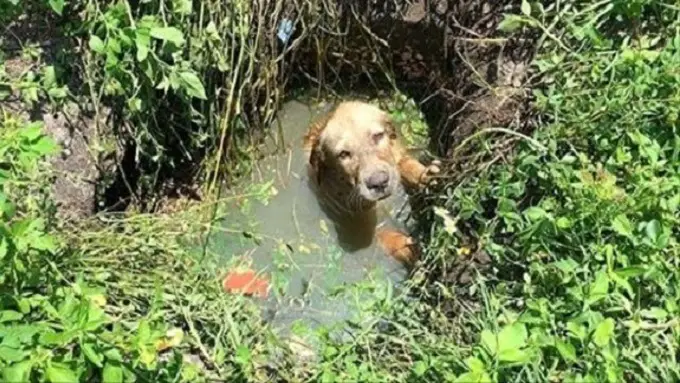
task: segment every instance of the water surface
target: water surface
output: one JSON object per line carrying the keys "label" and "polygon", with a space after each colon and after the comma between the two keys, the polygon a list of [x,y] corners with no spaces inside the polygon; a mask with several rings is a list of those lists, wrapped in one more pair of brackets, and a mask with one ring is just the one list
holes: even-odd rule
{"label": "water surface", "polygon": [[[407,272],[400,263],[384,254],[373,242],[370,246],[352,251],[345,250],[339,242],[331,221],[325,216],[307,183],[306,160],[302,147],[302,139],[311,120],[328,107],[310,106],[294,100],[286,104],[280,115],[280,135],[267,141],[264,148],[277,153],[260,160],[251,180],[230,192],[241,197],[230,201],[225,217],[213,231],[209,248],[229,260],[250,265],[253,269],[270,276],[272,283],[270,296],[261,302],[268,320],[277,328],[286,333],[297,323],[309,328],[336,323],[343,320],[354,319],[367,312],[365,308],[394,290],[394,285],[405,278]],[[382,215],[389,220],[389,225],[405,228],[401,223],[408,213],[405,193],[401,192],[390,198],[382,211]]]}

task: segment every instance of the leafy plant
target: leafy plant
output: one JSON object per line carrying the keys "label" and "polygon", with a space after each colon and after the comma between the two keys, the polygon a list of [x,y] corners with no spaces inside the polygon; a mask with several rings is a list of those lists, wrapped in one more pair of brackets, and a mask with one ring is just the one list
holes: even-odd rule
{"label": "leafy plant", "polygon": [[[493,167],[487,174],[480,174],[451,190],[446,211],[468,226],[462,231],[474,236],[484,250],[493,256],[497,271],[483,286],[486,313],[467,318],[481,327],[475,371],[485,371],[493,381],[530,380],[589,381],[677,380],[680,367],[672,350],[677,346],[674,317],[678,304],[676,255],[679,248],[674,233],[678,223],[678,157],[677,106],[671,101],[680,98],[676,66],[680,59],[680,37],[677,33],[677,11],[660,2],[640,1],[632,3],[606,2],[588,6],[570,3],[568,7],[544,7],[537,3],[523,2],[521,15],[509,15],[501,25],[501,29],[535,28],[544,32],[543,54],[534,62],[545,83],[534,91],[536,106],[548,120],[532,137],[542,148],[527,140],[520,145],[511,162]],[[455,247],[462,239],[458,232],[441,228],[432,245],[434,249]],[[663,18],[650,17],[664,9]],[[455,256],[441,262],[455,263]],[[499,333],[493,329],[505,322]]]}
{"label": "leafy plant", "polygon": [[[61,268],[69,258],[69,251],[55,231],[53,209],[49,191],[49,170],[44,157],[56,153],[58,146],[48,137],[43,135],[41,123],[22,124],[16,119],[8,115],[2,121],[0,132],[0,208],[3,220],[0,226],[0,261],[4,265],[0,270],[0,369],[3,381],[31,381],[36,379],[53,382],[88,381],[95,378],[110,382],[122,381],[145,371],[157,371],[158,352],[178,345],[176,332],[166,332],[168,326],[155,320],[143,320],[134,324],[117,322],[107,311],[106,293],[103,288],[86,284],[81,280],[69,280]],[[161,363],[167,367],[166,373],[179,375],[181,364]]]}

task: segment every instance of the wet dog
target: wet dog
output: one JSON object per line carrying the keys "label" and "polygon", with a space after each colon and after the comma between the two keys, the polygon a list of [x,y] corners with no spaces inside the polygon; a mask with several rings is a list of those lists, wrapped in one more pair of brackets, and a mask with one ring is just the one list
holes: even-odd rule
{"label": "wet dog", "polygon": [[304,146],[308,156],[309,179],[322,207],[334,221],[340,237],[345,236],[356,249],[370,245],[377,233],[378,242],[387,253],[407,264],[413,263],[418,255],[411,237],[395,229],[387,228],[376,230],[378,223],[376,207],[380,201],[391,196],[401,184],[408,189],[418,189],[430,182],[432,175],[440,172],[437,164],[426,166],[408,154],[399,141],[395,127],[389,115],[374,105],[357,101],[347,101],[339,104],[312,124],[304,139]]}

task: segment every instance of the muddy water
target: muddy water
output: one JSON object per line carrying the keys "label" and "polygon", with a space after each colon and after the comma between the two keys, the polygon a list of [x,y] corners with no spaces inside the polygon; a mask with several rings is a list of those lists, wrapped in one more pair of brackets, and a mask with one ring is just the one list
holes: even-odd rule
{"label": "muddy water", "polygon": [[[302,146],[302,138],[311,120],[328,107],[312,107],[299,102],[289,102],[281,113],[280,135],[266,143],[267,149],[285,148],[259,162],[251,181],[231,192],[239,197],[228,204],[225,217],[213,232],[210,247],[212,251],[224,256],[225,262],[249,266],[270,278],[272,286],[269,298],[261,300],[267,320],[285,333],[300,324],[308,328],[331,325],[347,319],[362,321],[361,316],[367,312],[366,307],[396,291],[396,285],[406,277],[406,270],[395,260],[387,256],[373,243],[361,249],[349,249],[346,243],[340,242],[331,221],[324,215],[307,183],[306,161]],[[389,199],[379,216],[390,225],[406,229],[402,223],[408,213],[405,195],[401,192]]]}

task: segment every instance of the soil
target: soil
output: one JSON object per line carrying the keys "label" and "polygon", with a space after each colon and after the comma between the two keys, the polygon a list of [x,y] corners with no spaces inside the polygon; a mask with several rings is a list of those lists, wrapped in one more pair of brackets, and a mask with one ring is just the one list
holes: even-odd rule
{"label": "soil", "polygon": [[[97,187],[103,173],[112,172],[113,166],[110,160],[107,166],[97,159],[102,157],[92,150],[96,132],[109,131],[105,128],[108,118],[108,111],[104,111],[97,121],[87,112],[74,102],[56,108],[45,102],[40,102],[30,105],[22,100],[16,92],[0,104],[0,108],[25,120],[43,121],[45,132],[61,146],[62,151],[50,159],[56,175],[53,190],[58,216],[67,219],[82,219],[96,212],[97,198]],[[18,80],[29,70],[39,72],[43,66],[58,65],[61,55],[74,49],[59,33],[53,14],[32,2],[26,2],[26,12],[19,16],[0,31],[0,49],[4,57],[5,70],[10,81]],[[78,79],[74,76],[70,78],[69,88],[78,89]],[[37,57],[24,54],[26,49],[35,50],[41,54]]]}
{"label": "soil", "polygon": [[[452,149],[476,131],[487,126],[512,126],[516,129],[526,129],[521,117],[527,112],[529,63],[534,56],[534,36],[516,36],[510,39],[496,30],[504,14],[518,10],[519,2],[510,0],[418,0],[414,1],[392,0],[376,0],[368,2],[346,2],[340,6],[349,32],[343,38],[329,34],[325,36],[330,46],[323,74],[317,68],[316,62],[300,61],[300,70],[309,78],[322,78],[351,86],[368,80],[374,82],[385,77],[381,72],[390,71],[399,89],[420,103],[431,130],[432,144],[430,149],[439,156],[452,160]],[[329,79],[327,73],[336,73],[338,77]],[[315,46],[308,46],[308,51],[315,52]],[[300,57],[316,57],[311,53]]]}

